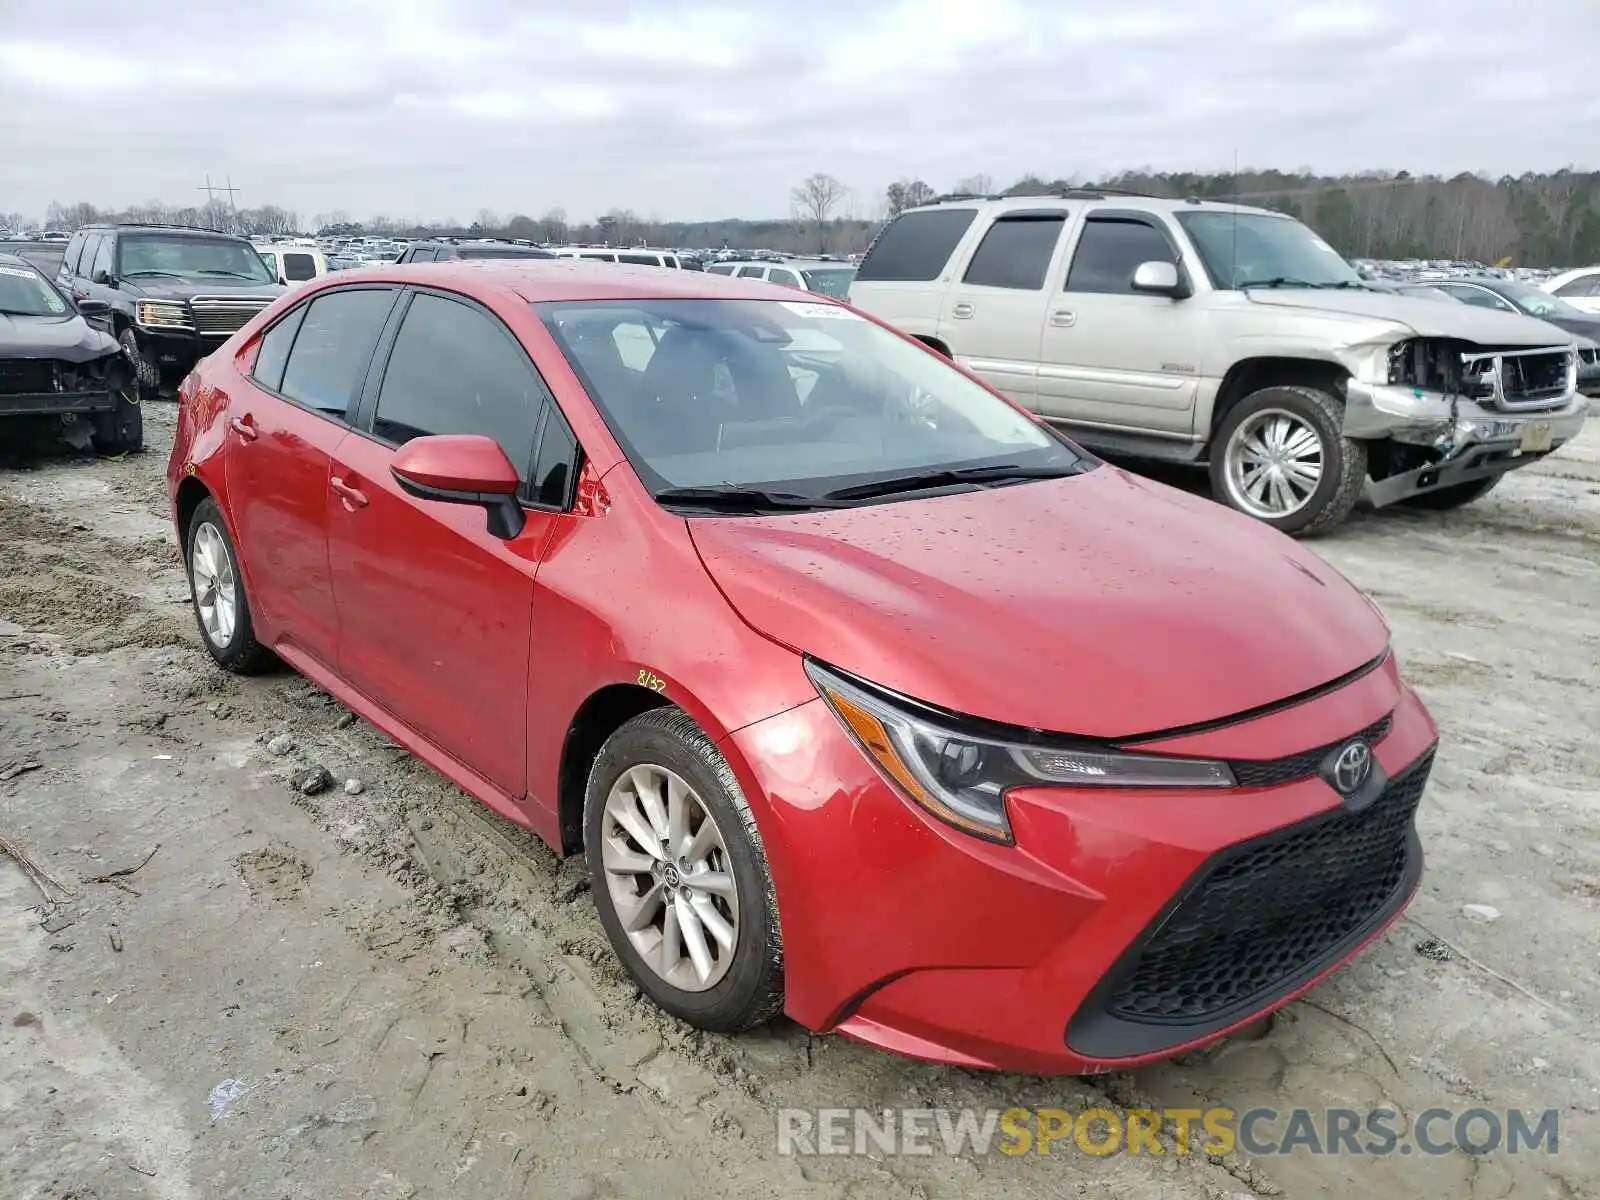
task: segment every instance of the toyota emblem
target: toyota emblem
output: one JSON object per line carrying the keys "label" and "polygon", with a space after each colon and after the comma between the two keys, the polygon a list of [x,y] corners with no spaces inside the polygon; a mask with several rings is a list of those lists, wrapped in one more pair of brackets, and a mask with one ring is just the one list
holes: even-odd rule
{"label": "toyota emblem", "polygon": [[1332,781],[1339,792],[1348,796],[1360,789],[1370,776],[1372,768],[1372,758],[1370,749],[1366,742],[1358,740],[1349,743],[1340,749],[1333,764]]}

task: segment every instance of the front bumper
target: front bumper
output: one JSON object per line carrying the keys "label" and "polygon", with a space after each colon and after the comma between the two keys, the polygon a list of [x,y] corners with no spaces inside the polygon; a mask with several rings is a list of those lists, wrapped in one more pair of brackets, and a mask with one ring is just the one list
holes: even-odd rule
{"label": "front bumper", "polygon": [[187,330],[155,329],[135,326],[135,338],[145,359],[158,371],[163,385],[174,385],[190,372],[198,362],[224,343],[229,335],[206,335]]}
{"label": "front bumper", "polygon": [[[765,797],[762,826],[779,899],[789,1015],[812,1030],[833,1030],[901,1054],[965,1066],[1047,1073],[1091,1073],[1167,1056],[1208,1041],[1275,1009],[1348,959],[1398,915],[1416,887],[1422,863],[1411,819],[1420,784],[1388,816],[1388,848],[1404,850],[1386,886],[1368,886],[1360,910],[1324,937],[1305,933],[1355,882],[1355,858],[1323,852],[1310,872],[1297,861],[1250,884],[1240,905],[1214,910],[1218,873],[1272,845],[1293,847],[1348,818],[1337,794],[1319,778],[1215,792],[1027,789],[1007,797],[1017,844],[992,845],[943,826],[906,801],[878,775],[820,700],[732,734],[728,749],[749,795]],[[1335,743],[1388,717],[1387,732],[1373,746],[1374,759],[1391,778],[1414,766],[1424,780],[1437,731],[1416,696],[1401,684],[1391,661],[1335,693],[1256,720],[1163,744],[1172,753],[1263,760]],[[1240,938],[1276,946],[1277,959],[1231,985]]]}
{"label": "front bumper", "polygon": [[79,391],[12,394],[0,394],[0,417],[45,416],[106,412],[116,409],[117,394],[111,387]]}
{"label": "front bumper", "polygon": [[1368,496],[1378,508],[1419,494],[1501,475],[1554,451],[1581,431],[1589,406],[1586,397],[1574,392],[1556,407],[1543,411],[1500,411],[1460,397],[1452,401],[1439,394],[1401,386],[1365,384],[1353,379],[1346,384],[1345,436],[1363,440],[1387,440],[1437,451],[1438,457],[1421,466],[1369,483]]}

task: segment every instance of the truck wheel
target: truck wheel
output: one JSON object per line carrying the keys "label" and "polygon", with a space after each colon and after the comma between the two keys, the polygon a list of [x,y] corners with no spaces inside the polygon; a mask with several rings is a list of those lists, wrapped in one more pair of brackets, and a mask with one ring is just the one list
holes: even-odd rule
{"label": "truck wheel", "polygon": [[112,411],[94,414],[91,441],[96,452],[102,455],[115,455],[137,451],[143,449],[142,410],[132,384],[118,391],[116,405]]}
{"label": "truck wheel", "polygon": [[159,385],[159,368],[145,357],[138,344],[134,330],[130,327],[125,327],[119,335],[119,341],[134,373],[134,382],[139,398],[156,395]]}
{"label": "truck wheel", "polygon": [[1365,482],[1367,464],[1365,446],[1342,435],[1343,406],[1337,398],[1319,388],[1295,385],[1265,387],[1245,397],[1227,413],[1214,435],[1210,460],[1210,481],[1215,499],[1284,532],[1303,537],[1321,532],[1343,521],[1357,502]]}
{"label": "truck wheel", "polygon": [[1447,511],[1466,505],[1480,498],[1494,488],[1504,476],[1495,476],[1490,478],[1455,485],[1409,497],[1400,502],[1408,507],[1432,511]]}

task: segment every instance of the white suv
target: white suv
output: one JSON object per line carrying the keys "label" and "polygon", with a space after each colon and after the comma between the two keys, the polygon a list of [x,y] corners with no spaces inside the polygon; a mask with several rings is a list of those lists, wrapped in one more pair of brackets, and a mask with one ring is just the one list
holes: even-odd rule
{"label": "white suv", "polygon": [[1087,445],[1109,453],[1208,464],[1216,498],[1289,533],[1313,533],[1342,521],[1366,487],[1373,502],[1451,508],[1482,496],[1506,472],[1552,450],[1580,431],[1587,402],[1575,392],[1576,357],[1570,334],[1531,318],[1372,290],[1334,250],[1300,222],[1267,209],[1081,190],[1041,197],[955,198],[903,212],[880,231],[850,287],[850,302],[918,338]]}

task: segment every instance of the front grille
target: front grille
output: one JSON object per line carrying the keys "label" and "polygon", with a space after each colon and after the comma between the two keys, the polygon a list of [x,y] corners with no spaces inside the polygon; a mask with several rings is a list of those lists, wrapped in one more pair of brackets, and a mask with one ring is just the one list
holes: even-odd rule
{"label": "front grille", "polygon": [[1563,352],[1547,352],[1537,354],[1507,355],[1502,358],[1501,388],[1505,402],[1510,405],[1521,405],[1562,397],[1566,392],[1568,369],[1568,355]]}
{"label": "front grille", "polygon": [[[1271,760],[1231,760],[1229,765],[1239,786],[1249,788],[1275,787],[1316,775],[1325,757],[1333,750],[1352,739],[1346,738],[1314,749]],[[1392,715],[1387,715],[1350,737],[1361,737],[1373,748],[1388,734],[1392,721]]]}
{"label": "front grille", "polygon": [[57,364],[51,360],[27,359],[0,360],[0,394],[13,395],[48,393],[55,391],[57,384]]}
{"label": "front grille", "polygon": [[230,335],[240,329],[271,303],[270,299],[245,299],[229,297],[196,297],[190,301],[196,332],[202,335]]}
{"label": "front grille", "polygon": [[1104,1003],[1109,1015],[1126,1022],[1201,1025],[1259,1006],[1333,960],[1401,902],[1418,852],[1412,824],[1433,760],[1432,750],[1389,782],[1377,800],[1358,813],[1340,809],[1225,851],[1200,875],[1127,966],[1117,973]]}

